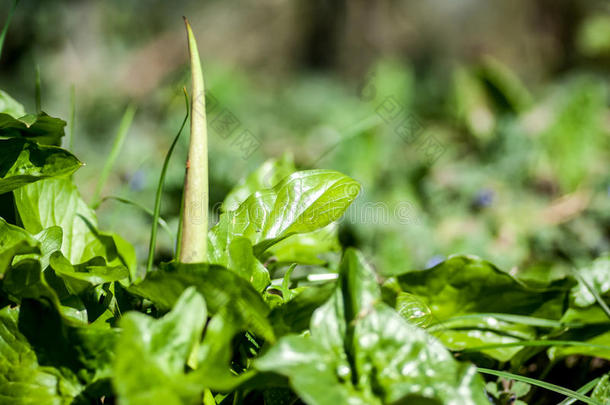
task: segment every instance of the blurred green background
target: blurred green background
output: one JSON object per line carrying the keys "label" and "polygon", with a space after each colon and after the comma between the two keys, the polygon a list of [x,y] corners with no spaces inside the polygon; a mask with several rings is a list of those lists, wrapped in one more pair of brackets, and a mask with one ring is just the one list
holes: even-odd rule
{"label": "blurred green background", "polygon": [[[188,16],[198,39],[208,93],[211,202],[216,207],[235,184],[269,158],[293,160],[299,169],[328,168],[344,172],[362,183],[363,191],[340,224],[340,241],[362,249],[382,275],[429,266],[454,253],[476,254],[526,278],[555,274],[610,250],[610,5],[609,1],[519,0],[492,2],[481,0],[440,1],[382,0],[134,1],[20,1],[8,32],[0,66],[0,86],[33,112],[35,67],[40,66],[43,111],[69,120],[72,85],[75,93],[74,153],[87,164],[74,175],[86,200],[90,201],[122,116],[130,103],[138,110],[103,194],[128,198],[152,209],[155,189],[163,158],[185,114],[182,87],[189,85],[183,15]],[[151,218],[136,208],[107,200],[98,209],[102,228],[118,232],[136,245],[140,260],[146,256]],[[188,136],[184,134],[170,166],[161,214],[176,230]],[[160,234],[158,260],[170,258],[173,247],[171,236]],[[12,2],[4,0],[0,11],[4,20]]]}

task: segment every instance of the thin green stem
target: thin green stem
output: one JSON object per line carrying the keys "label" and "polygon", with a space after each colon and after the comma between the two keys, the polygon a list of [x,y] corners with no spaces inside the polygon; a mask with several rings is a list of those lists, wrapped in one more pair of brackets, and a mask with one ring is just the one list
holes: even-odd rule
{"label": "thin green stem", "polygon": [[95,209],[99,205],[101,194],[110,173],[117,159],[125,139],[134,117],[136,109],[134,105],[129,105],[124,114],[121,121],[110,153],[101,172],[92,200],[91,206]]}
{"label": "thin green stem", "polygon": [[181,219],[181,234],[178,261],[185,263],[194,263],[207,261],[208,204],[209,199],[208,192],[208,157],[204,81],[196,41],[188,20],[184,18],[187,32],[191,65],[192,87],[191,95],[190,134],[190,141],[186,168],[183,207]]}
{"label": "thin green stem", "polygon": [[162,192],[167,170],[171,156],[189,116],[189,104],[188,95],[186,89],[183,89],[185,98],[186,113],[181,125],[165,157],[158,183],[156,193],[154,210],[153,215],[153,221],[149,245],[149,251],[147,263],[147,273],[151,271],[153,266],[155,247],[156,247],[157,225],[157,219],[160,218],[160,211]]}

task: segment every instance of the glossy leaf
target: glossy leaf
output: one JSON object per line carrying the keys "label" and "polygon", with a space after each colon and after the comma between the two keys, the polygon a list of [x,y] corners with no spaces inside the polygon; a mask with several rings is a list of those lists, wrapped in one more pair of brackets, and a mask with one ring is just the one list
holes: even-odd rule
{"label": "glossy leaf", "polygon": [[0,140],[0,149],[2,153],[0,157],[0,194],[13,190],[30,183],[47,178],[68,175],[76,171],[82,164],[76,157],[69,152],[57,147],[41,145],[21,139]]}
{"label": "glossy leaf", "polygon": [[237,321],[239,325],[251,330],[270,341],[274,341],[273,330],[267,318],[269,309],[262,299],[259,293],[246,280],[221,266],[204,264],[186,264],[170,263],[162,269],[149,273],[144,281],[128,287],[130,292],[150,300],[162,310],[170,309],[184,290],[190,286],[194,286],[205,298],[209,311],[213,314],[223,311],[230,311]]}
{"label": "glossy leaf", "polygon": [[100,232],[97,228],[97,219],[94,212],[81,198],[75,186],[69,178],[56,178],[45,180],[30,184],[14,191],[16,205],[25,229],[31,233],[37,233],[48,227],[55,226],[61,227],[63,231],[63,237],[61,247],[61,253],[72,263],[81,263],[89,260],[97,256],[103,257],[109,265],[115,266],[122,265],[128,267],[132,273],[135,272],[135,252],[132,246],[117,235]]}
{"label": "glossy leaf", "polygon": [[276,346],[256,362],[256,367],[263,371],[279,373],[289,378],[293,388],[306,403],[316,405],[344,403],[361,404],[403,403],[421,401],[444,403],[488,403],[484,390],[483,381],[472,366],[456,362],[451,355],[441,344],[422,330],[408,323],[396,312],[381,302],[381,294],[374,273],[356,251],[348,249],[341,266],[341,274],[337,290],[327,303],[315,311],[311,320],[310,335],[289,335],[281,338]]}
{"label": "glossy leaf", "polygon": [[[247,238],[253,246],[253,254],[258,257],[271,246],[294,234],[311,232],[324,227],[339,218],[356,197],[360,189],[359,183],[337,172],[321,170],[296,172],[272,188],[256,192],[246,199],[236,210],[223,213],[218,224],[211,229],[208,236],[209,244],[209,262],[229,266],[230,246],[235,238]],[[243,276],[249,278],[247,271]]]}
{"label": "glossy leaf", "polygon": [[0,137],[15,138],[24,138],[34,140],[41,143],[50,144],[58,144],[60,139],[65,135],[64,130],[66,123],[64,120],[52,117],[42,111],[38,115],[28,114],[18,117],[14,117],[6,113],[0,113]]}

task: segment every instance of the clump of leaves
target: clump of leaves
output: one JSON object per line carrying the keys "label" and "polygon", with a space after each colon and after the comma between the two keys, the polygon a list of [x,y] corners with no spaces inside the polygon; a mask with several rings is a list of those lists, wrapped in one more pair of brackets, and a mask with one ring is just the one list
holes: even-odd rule
{"label": "clump of leaves", "polygon": [[[82,165],[72,153],[56,146],[66,124],[43,113],[27,115],[20,104],[2,92],[0,98],[0,404],[100,404],[115,400],[122,404],[313,404],[474,404],[509,403],[537,397],[530,393],[531,385],[595,405],[607,400],[607,376],[571,389],[495,368],[522,372],[535,355],[554,363],[568,355],[595,356],[610,359],[610,334],[604,305],[610,290],[607,285],[607,257],[583,269],[580,276],[528,283],[476,257],[456,255],[425,271],[388,269],[393,278],[382,280],[360,252],[351,248],[344,251],[340,260],[324,260],[322,254],[338,255],[336,222],[359,194],[359,182],[341,173],[328,170],[297,171],[287,159],[268,161],[227,195],[219,221],[208,231],[207,143],[203,80],[195,39],[187,21],[193,83],[190,102],[191,135],[178,254],[173,261],[154,266],[153,256],[164,174],[175,140],[164,166],[155,205],[147,270],[139,270],[134,247],[115,233],[99,230],[96,213],[82,198],[70,176]],[[322,272],[326,281],[317,282],[293,276],[297,270]],[[501,377],[500,383],[484,381],[487,374]]]}

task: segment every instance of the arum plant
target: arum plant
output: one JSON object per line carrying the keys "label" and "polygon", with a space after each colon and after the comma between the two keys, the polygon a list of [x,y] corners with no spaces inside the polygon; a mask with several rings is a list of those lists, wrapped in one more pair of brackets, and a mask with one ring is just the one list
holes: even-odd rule
{"label": "arum plant", "polygon": [[204,84],[200,60],[196,41],[188,20],[184,18],[187,31],[192,80],[190,126],[190,142],[186,167],[185,182],[182,211],[180,236],[178,250],[178,260],[183,263],[194,263],[207,261],[208,205],[208,163],[206,118]]}

